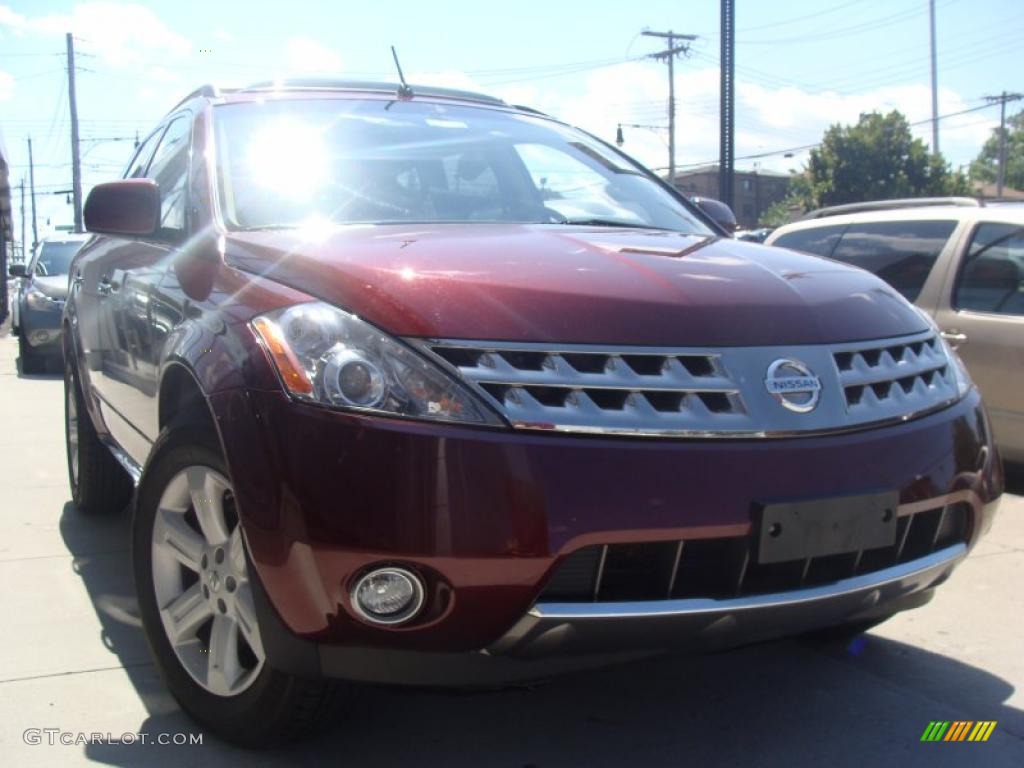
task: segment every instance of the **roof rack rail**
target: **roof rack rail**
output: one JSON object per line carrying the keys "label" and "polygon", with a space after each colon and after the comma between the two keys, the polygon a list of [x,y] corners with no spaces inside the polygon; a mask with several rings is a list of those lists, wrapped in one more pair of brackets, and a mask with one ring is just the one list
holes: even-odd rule
{"label": "roof rack rail", "polygon": [[512,107],[517,110],[528,113],[544,117],[551,117],[547,113],[532,107],[527,106],[518,104],[513,104]]}
{"label": "roof rack rail", "polygon": [[919,198],[884,200],[844,204],[826,207],[812,211],[804,215],[800,220],[808,220],[853,213],[894,210],[908,208],[949,206],[964,207],[983,207],[985,203],[977,199],[968,197],[936,197],[932,198]]}
{"label": "roof rack rail", "polygon": [[200,97],[213,98],[218,98],[221,94],[221,90],[216,86],[212,84],[204,84],[191,92],[178,102],[170,111],[174,111],[187,102],[194,98]]}
{"label": "roof rack rail", "polygon": [[[360,91],[380,93],[396,93],[401,84],[391,82],[373,81],[342,80],[327,78],[294,78],[275,81],[266,81],[255,83],[240,89],[235,92],[245,92],[275,90],[327,90]],[[457,89],[409,84],[417,96],[427,96],[477,102],[500,106],[509,106],[501,99],[481,93]]]}

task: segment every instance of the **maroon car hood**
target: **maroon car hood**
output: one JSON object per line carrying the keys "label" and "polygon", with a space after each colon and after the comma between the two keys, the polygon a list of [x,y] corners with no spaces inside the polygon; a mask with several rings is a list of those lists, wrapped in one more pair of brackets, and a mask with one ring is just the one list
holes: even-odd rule
{"label": "maroon car hood", "polygon": [[345,227],[315,238],[294,230],[232,233],[227,240],[227,263],[262,275],[349,310],[395,335],[445,338],[666,346],[813,344],[895,336],[924,330],[925,322],[894,290],[867,272],[787,250],[734,241],[652,231],[549,225],[445,225]]}

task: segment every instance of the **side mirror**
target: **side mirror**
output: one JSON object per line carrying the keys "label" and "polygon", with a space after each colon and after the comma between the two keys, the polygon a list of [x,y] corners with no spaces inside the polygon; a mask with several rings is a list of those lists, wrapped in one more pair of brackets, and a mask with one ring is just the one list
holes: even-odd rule
{"label": "side mirror", "polygon": [[154,234],[158,226],[160,211],[160,195],[158,185],[152,179],[129,179],[99,184],[92,189],[86,201],[83,212],[86,229],[91,232],[116,235],[145,236]]}
{"label": "side mirror", "polygon": [[694,197],[690,200],[697,206],[718,225],[731,235],[737,229],[737,222],[734,214],[728,205],[718,200],[704,197]]}
{"label": "side mirror", "polygon": [[9,267],[9,276],[19,278],[23,278],[27,277],[27,268],[25,264],[11,264]]}

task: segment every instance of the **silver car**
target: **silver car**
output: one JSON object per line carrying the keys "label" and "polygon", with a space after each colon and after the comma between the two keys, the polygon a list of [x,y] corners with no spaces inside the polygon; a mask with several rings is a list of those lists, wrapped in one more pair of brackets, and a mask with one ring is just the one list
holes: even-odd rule
{"label": "silver car", "polygon": [[864,268],[881,277],[934,318],[944,338],[958,351],[983,395],[1001,453],[1007,461],[1024,462],[1024,204],[981,203],[968,197],[932,200],[884,201],[827,208],[811,213],[803,220],[778,228],[765,240],[766,244],[812,253]]}
{"label": "silver car", "polygon": [[44,370],[48,360],[61,358],[61,316],[67,295],[69,267],[74,256],[91,234],[64,234],[46,238],[39,243],[28,264],[10,265],[10,276],[22,278],[12,304],[12,329],[19,339],[19,353],[22,373],[36,373]]}

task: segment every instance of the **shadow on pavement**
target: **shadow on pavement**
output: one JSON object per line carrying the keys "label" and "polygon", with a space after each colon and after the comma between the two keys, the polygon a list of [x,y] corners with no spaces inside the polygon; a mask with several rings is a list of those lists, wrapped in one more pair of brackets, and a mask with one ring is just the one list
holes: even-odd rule
{"label": "shadow on pavement", "polygon": [[58,360],[50,360],[46,361],[44,372],[32,373],[25,373],[23,369],[21,356],[19,356],[16,361],[18,377],[22,379],[33,380],[52,380],[56,378],[61,378],[63,373],[62,368],[62,363]]}
{"label": "shadow on pavement", "polygon": [[1024,464],[1006,462],[1004,466],[1006,478],[1006,492],[1019,495],[1024,495]]}
{"label": "shadow on pavement", "polygon": [[[295,764],[486,766],[628,766],[963,765],[967,748],[985,765],[1024,764],[1024,713],[1005,704],[1014,687],[997,676],[938,654],[869,634],[844,648],[816,646],[796,641],[774,643],[706,657],[653,659],[537,685],[477,694],[350,686],[339,715],[316,740],[281,750],[246,753],[204,734],[202,746],[101,743],[84,746],[87,759],[115,766]],[[201,732],[172,702],[150,661],[138,620],[130,566],[128,513],[105,519],[83,518],[68,502],[61,519],[62,534],[103,625],[99,641],[118,656],[149,714],[142,723],[124,723],[127,732],[196,734]],[[993,738],[986,744],[921,744],[920,737],[930,720],[998,720]]]}

